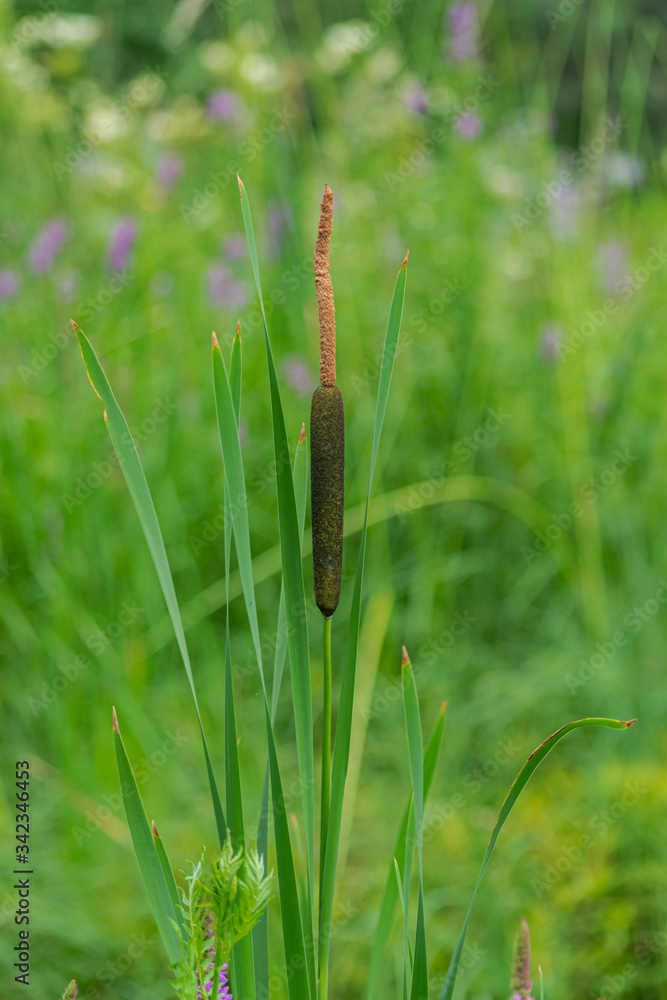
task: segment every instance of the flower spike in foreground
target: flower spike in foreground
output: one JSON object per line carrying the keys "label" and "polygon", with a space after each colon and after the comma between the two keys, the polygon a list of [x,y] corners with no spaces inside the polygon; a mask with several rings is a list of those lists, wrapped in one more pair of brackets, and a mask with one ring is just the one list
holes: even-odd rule
{"label": "flower spike in foreground", "polygon": [[[217,992],[213,992],[213,980],[206,981],[204,985],[204,993],[200,992],[202,987],[198,986],[197,995],[198,1000],[232,1000],[232,995],[230,992],[228,982],[228,967],[226,962],[220,969],[218,981]],[[208,966],[209,975],[213,972],[215,963],[211,962]]]}
{"label": "flower spike in foreground", "polygon": [[515,938],[510,982],[511,996],[510,1000],[533,1000],[532,995],[530,934],[527,920],[523,917]]}

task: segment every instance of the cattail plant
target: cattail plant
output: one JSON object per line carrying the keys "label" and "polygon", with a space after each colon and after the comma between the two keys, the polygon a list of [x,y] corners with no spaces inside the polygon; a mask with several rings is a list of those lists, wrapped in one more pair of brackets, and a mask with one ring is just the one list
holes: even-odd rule
{"label": "cattail plant", "polygon": [[[114,710],[113,735],[123,802],[142,879],[175,980],[179,1000],[219,1000],[232,994],[238,1000],[269,1000],[273,994],[266,905],[268,897],[269,814],[271,810],[284,960],[282,974],[289,1000],[328,1000],[331,932],[343,811],[352,732],[370,499],[401,326],[407,271],[407,255],[397,276],[387,324],[379,376],[366,503],[346,634],[335,738],[331,740],[331,620],[339,601],[343,528],[344,431],[342,395],[336,386],[334,305],[329,266],[333,195],[325,186],[315,253],[315,276],[320,323],[321,383],[313,395],[311,421],[313,561],[316,603],[324,619],[324,709],[318,886],[315,877],[315,781],[311,667],[302,556],[308,473],[304,433],[298,435],[293,466],[282,460],[289,447],[279,384],[264,307],[254,230],[247,194],[239,178],[239,190],[251,266],[263,319],[271,405],[282,577],[272,686],[266,676],[255,590],[243,459],[239,439],[242,373],[241,338],[237,328],[228,367],[213,336],[213,381],[222,458],[221,483],[225,505],[224,558],[225,580],[229,580],[231,549],[235,547],[250,633],[257,660],[259,693],[265,707],[267,763],[255,847],[249,841],[237,737],[227,592],[224,655],[224,797],[220,793],[197,694],[196,681],[164,541],[146,477],[127,421],[85,332],[74,325],[89,378],[102,403],[105,422],[139,518],[171,620],[192,697],[219,844],[209,873],[199,861],[179,891],[161,834],[149,824]],[[365,1000],[377,1000],[395,915],[403,907],[404,970],[401,994],[411,1000],[429,1000],[429,979],[423,885],[424,811],[435,772],[445,719],[443,707],[429,741],[424,741],[415,671],[404,648],[401,671],[410,782],[370,950]],[[568,734],[587,725],[626,730],[633,723],[595,717],[568,723],[541,743],[521,768],[499,812],[439,998],[452,999],[474,902],[499,834],[523,788],[544,758]],[[285,807],[279,747],[273,730],[285,664],[289,665],[302,813],[298,826],[306,847],[303,857],[293,848],[294,832]],[[523,923],[516,946],[512,985],[514,1000],[528,1000],[531,991],[528,928]],[[416,906],[410,892],[416,847],[418,890]],[[77,995],[72,982],[66,1000]]]}
{"label": "cattail plant", "polygon": [[320,358],[320,384],[315,390],[312,397],[310,430],[312,538],[314,587],[315,601],[323,617],[323,708],[321,806],[320,815],[320,882],[323,876],[329,811],[331,772],[331,619],[339,603],[342,567],[344,495],[344,406],[341,391],[336,385],[336,354],[335,311],[329,257],[333,212],[333,192],[327,183],[321,203],[319,224],[314,256],[314,268],[319,320]]}

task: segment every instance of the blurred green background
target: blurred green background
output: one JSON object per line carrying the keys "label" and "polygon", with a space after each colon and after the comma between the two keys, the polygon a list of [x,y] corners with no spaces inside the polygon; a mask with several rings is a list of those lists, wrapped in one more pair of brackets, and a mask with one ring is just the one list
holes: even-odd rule
{"label": "blurred green background", "polygon": [[[0,4],[0,199],[1,458],[2,852],[0,911],[4,997],[56,997],[74,975],[86,999],[145,1000],[170,996],[165,967],[118,800],[110,708],[115,703],[146,804],[178,869],[215,838],[195,718],[152,565],[67,320],[75,318],[93,341],[138,440],[183,607],[209,742],[222,773],[222,481],[210,372],[210,330],[228,347],[240,318],[244,345],[243,440],[260,615],[267,654],[275,643],[278,543],[264,348],[242,231],[236,172],[243,176],[254,211],[267,305],[289,427],[296,441],[316,381],[318,348],[312,258],[321,190],[327,180],[337,196],[331,262],[337,309],[339,383],[346,399],[348,524],[342,604],[333,626],[335,679],[339,673],[367,472],[379,359],[393,283],[406,249],[411,254],[402,338],[380,457],[369,546],[356,724],[332,966],[333,997],[360,998],[385,874],[409,786],[398,683],[401,643],[412,652],[429,731],[447,698],[448,724],[427,818],[427,926],[434,996],[439,992],[497,809],[521,762],[543,738],[569,720],[591,714],[641,720],[627,735],[599,730],[573,735],[540,770],[504,831],[473,917],[459,996],[505,998],[512,937],[521,915],[529,918],[548,997],[662,998],[667,986],[665,658],[667,635],[665,248],[667,37],[659,0],[502,0],[450,5],[432,1],[181,0],[176,4],[47,0]],[[26,757],[32,762],[33,968],[30,989],[13,983],[13,766]],[[250,818],[257,810],[265,760],[261,704],[242,600],[231,605],[242,761]],[[277,727],[286,788],[296,788],[293,721],[286,683]],[[402,953],[399,933],[384,971],[383,996],[399,996]],[[312,605],[311,629],[316,726],[322,687],[318,612]]]}

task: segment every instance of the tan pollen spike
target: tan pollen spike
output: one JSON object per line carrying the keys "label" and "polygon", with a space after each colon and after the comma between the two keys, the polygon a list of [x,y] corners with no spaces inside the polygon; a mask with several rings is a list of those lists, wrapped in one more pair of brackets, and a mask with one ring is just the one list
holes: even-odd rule
{"label": "tan pollen spike", "polygon": [[320,331],[320,382],[322,386],[334,386],[336,379],[336,358],[335,313],[332,283],[330,278],[329,249],[332,230],[333,208],[333,192],[326,183],[321,204],[319,224],[314,256],[314,267]]}

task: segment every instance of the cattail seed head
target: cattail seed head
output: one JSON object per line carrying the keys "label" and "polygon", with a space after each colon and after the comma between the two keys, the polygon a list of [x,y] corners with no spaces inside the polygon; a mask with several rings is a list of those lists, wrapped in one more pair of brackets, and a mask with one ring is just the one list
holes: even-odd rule
{"label": "cattail seed head", "polygon": [[344,411],[342,394],[336,386],[318,386],[313,395],[311,409],[311,487],[314,584],[316,604],[326,619],[332,616],[338,604],[341,587],[344,496]]}
{"label": "cattail seed head", "polygon": [[342,568],[344,489],[344,410],[342,394],[335,385],[336,369],[335,316],[333,293],[329,270],[329,251],[333,212],[333,194],[329,186],[325,184],[314,257],[314,265],[320,329],[320,383],[312,396],[310,446],[314,587],[316,604],[326,619],[332,616],[339,602]]}

